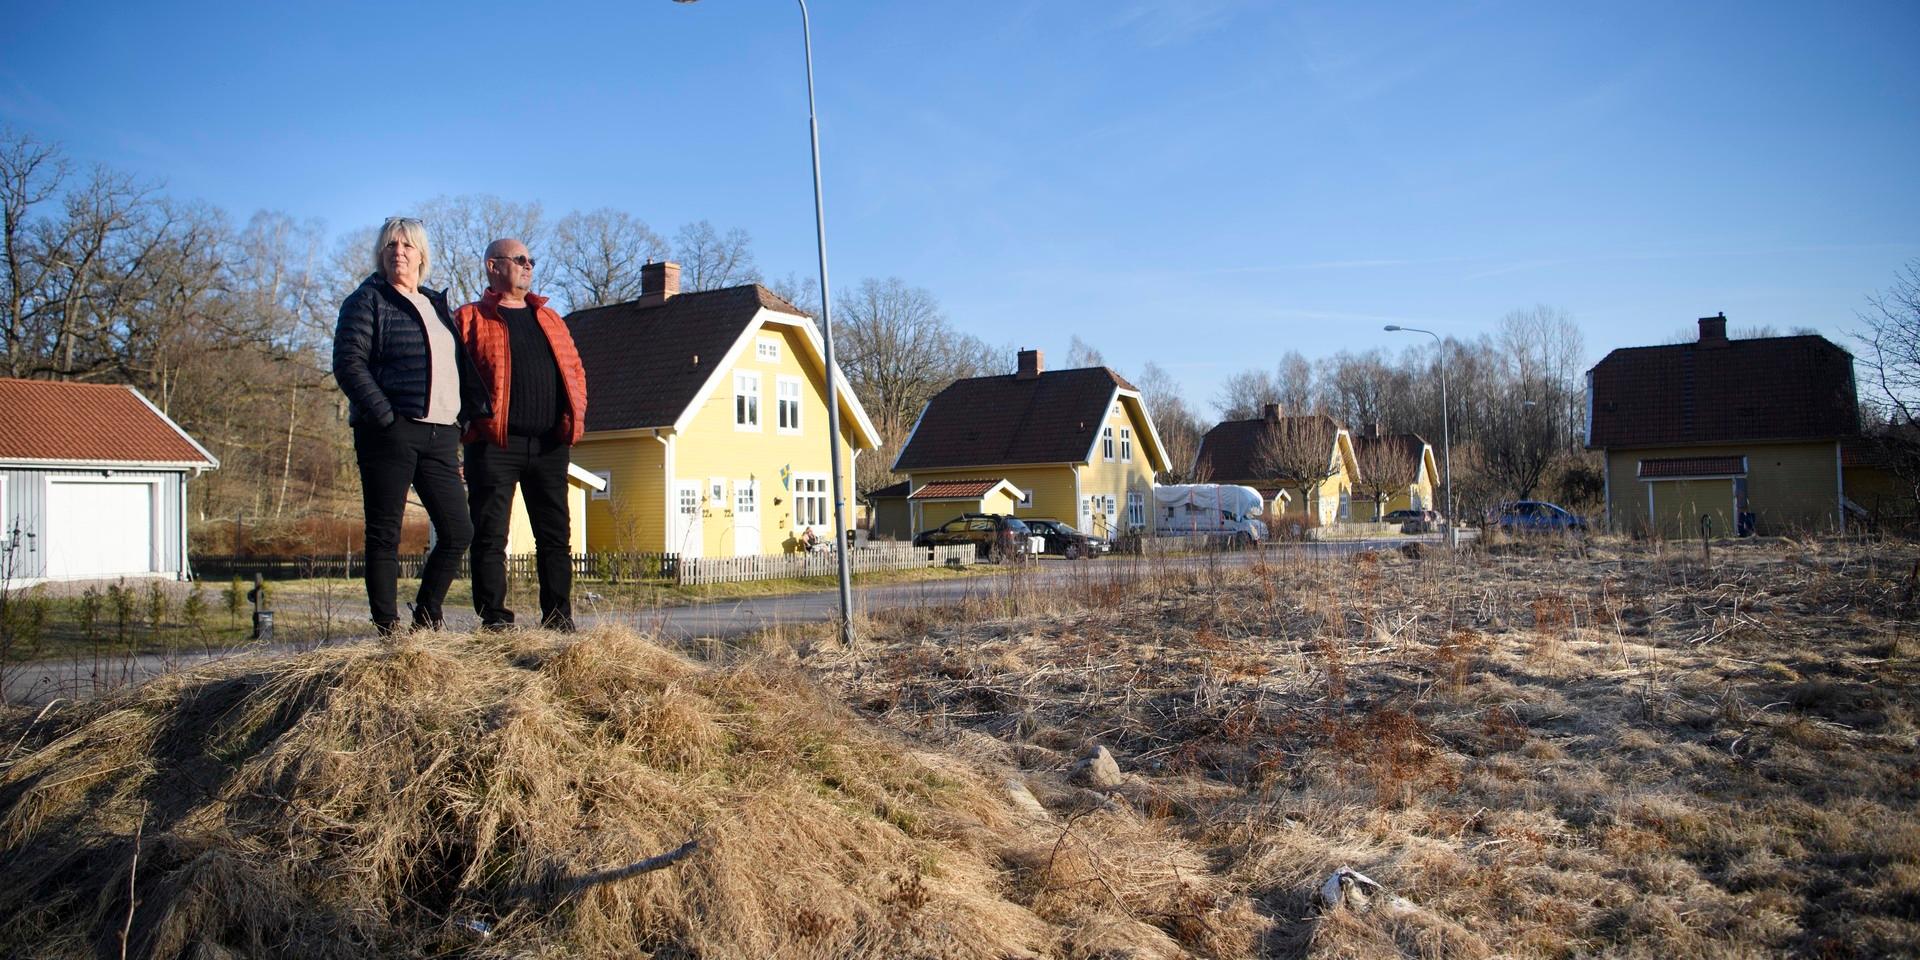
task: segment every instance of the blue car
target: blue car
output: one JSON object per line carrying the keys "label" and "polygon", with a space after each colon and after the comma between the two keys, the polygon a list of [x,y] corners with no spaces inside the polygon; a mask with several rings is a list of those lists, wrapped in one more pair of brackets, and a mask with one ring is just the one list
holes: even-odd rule
{"label": "blue car", "polygon": [[1488,522],[1509,533],[1585,532],[1588,528],[1587,520],[1555,504],[1542,501],[1527,500],[1506,503],[1490,511]]}

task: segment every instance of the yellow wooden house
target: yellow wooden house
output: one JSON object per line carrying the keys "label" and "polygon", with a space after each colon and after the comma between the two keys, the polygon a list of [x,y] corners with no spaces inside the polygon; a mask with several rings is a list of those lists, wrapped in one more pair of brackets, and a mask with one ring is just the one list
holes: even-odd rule
{"label": "yellow wooden house", "polygon": [[1605,523],[1616,532],[1697,538],[1705,528],[1715,535],[1823,533],[1846,530],[1849,502],[1843,445],[1860,434],[1852,356],[1819,335],[1733,339],[1726,335],[1726,316],[1701,317],[1695,342],[1614,349],[1588,372],[1587,447],[1604,451]]}
{"label": "yellow wooden house", "polygon": [[[587,501],[590,494],[607,488],[604,480],[575,463],[570,463],[567,478],[567,496],[570,524],[570,553],[588,553],[586,542]],[[514,490],[506,552],[511,555],[536,553],[536,543],[521,490],[517,485]]]}
{"label": "yellow wooden house", "polygon": [[[1350,433],[1331,418],[1321,414],[1283,416],[1279,404],[1266,404],[1260,418],[1221,422],[1203,436],[1192,473],[1199,482],[1245,485],[1256,489],[1268,502],[1269,517],[1278,522],[1301,517],[1317,526],[1352,520],[1353,481],[1360,474]],[[1320,476],[1302,503],[1301,484],[1276,462],[1302,456],[1314,458],[1313,470],[1303,476]]]}
{"label": "yellow wooden house", "polygon": [[[586,538],[590,550],[664,552],[690,557],[739,556],[792,552],[805,534],[834,537],[823,347],[818,329],[804,312],[758,284],[691,293],[678,293],[678,265],[663,262],[642,268],[642,296],[636,301],[578,311],[566,318],[585,366],[590,398],[585,436],[573,451],[573,462],[606,482],[586,497]],[[844,500],[851,508],[855,458],[879,442],[873,425],[841,375],[837,379]]]}
{"label": "yellow wooden house", "polygon": [[[963,379],[951,384],[928,402],[893,466],[915,492],[940,481],[966,481],[992,491],[1001,480],[1019,495],[1010,505],[1013,517],[1058,519],[1092,534],[1111,537],[1147,527],[1155,474],[1166,467],[1165,452],[1137,388],[1106,366],[1046,372],[1040,350],[1023,350],[1013,374]],[[933,513],[909,495],[910,527],[916,531],[928,530]]]}
{"label": "yellow wooden house", "polygon": [[[1352,438],[1358,470],[1355,482],[1355,498],[1360,504],[1354,508],[1355,519],[1377,521],[1389,513],[1401,510],[1438,510],[1438,494],[1441,478],[1433,448],[1424,438],[1414,433],[1385,434],[1378,423],[1362,425]],[[1411,461],[1415,464],[1415,477],[1409,485],[1385,490],[1376,490],[1380,482],[1368,474],[1371,466],[1388,458]],[[1384,500],[1376,498],[1376,492],[1385,496]]]}

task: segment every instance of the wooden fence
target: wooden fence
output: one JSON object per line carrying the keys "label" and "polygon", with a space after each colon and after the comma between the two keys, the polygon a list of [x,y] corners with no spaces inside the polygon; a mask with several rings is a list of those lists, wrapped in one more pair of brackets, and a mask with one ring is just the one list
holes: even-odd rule
{"label": "wooden fence", "polygon": [[[337,554],[286,558],[195,555],[189,559],[194,577],[201,580],[251,579],[256,573],[268,580],[306,579],[319,577],[353,579],[365,575],[365,554]],[[679,560],[676,554],[627,552],[623,553],[578,553],[570,556],[575,579],[605,582],[673,581]],[[537,577],[535,554],[519,554],[506,557],[507,575],[513,579],[531,580]],[[399,577],[417,578],[425,562],[426,554],[408,554],[399,556]],[[455,578],[470,577],[468,558],[462,555]]]}
{"label": "wooden fence", "polygon": [[[837,575],[837,557],[832,551],[797,554],[681,559],[677,567],[677,582],[686,585],[700,585],[774,579]],[[967,565],[975,562],[975,547],[969,544],[923,548],[898,544],[894,545],[872,545],[853,549],[849,554],[849,568],[855,573],[946,565]]]}

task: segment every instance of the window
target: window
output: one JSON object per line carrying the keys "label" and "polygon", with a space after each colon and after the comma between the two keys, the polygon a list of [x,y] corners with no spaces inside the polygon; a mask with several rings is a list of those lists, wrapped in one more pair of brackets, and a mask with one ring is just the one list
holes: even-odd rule
{"label": "window", "polygon": [[1102,429],[1102,437],[1103,459],[1109,462],[1115,460],[1115,450],[1114,427],[1107,426]]}
{"label": "window", "polygon": [[1123,427],[1119,429],[1120,459],[1126,462],[1132,462],[1132,433],[1130,428]]}
{"label": "window", "polygon": [[777,429],[780,434],[797,434],[801,432],[801,408],[802,384],[798,378],[781,376],[777,380]]}
{"label": "window", "polygon": [[1107,525],[1110,531],[1114,527],[1117,517],[1117,499],[1112,495],[1106,495],[1104,498],[1103,511]]}
{"label": "window", "polygon": [[760,376],[756,373],[735,372],[735,394],[734,398],[736,430],[760,430],[759,412]]}
{"label": "window", "polygon": [[779,341],[769,338],[756,338],[756,358],[761,361],[770,362],[777,362],[780,356]]}
{"label": "window", "polygon": [[1033,490],[1029,488],[1020,490],[1020,495],[1016,505],[1022,508],[1032,508],[1033,504]]}
{"label": "window", "polygon": [[1116,400],[1113,405],[1112,412],[1113,416],[1119,416],[1123,415],[1123,409],[1122,402]]}
{"label": "window", "polygon": [[726,482],[724,478],[709,478],[708,500],[711,507],[715,509],[724,508],[726,493]]}
{"label": "window", "polygon": [[699,489],[695,486],[687,485],[680,487],[677,493],[679,513],[683,516],[689,516],[696,515],[699,511]]}
{"label": "window", "polygon": [[594,475],[601,479],[604,484],[603,488],[592,492],[591,500],[610,500],[612,491],[611,484],[611,471],[604,470],[592,471]]}
{"label": "window", "polygon": [[795,479],[794,510],[794,522],[796,527],[822,526],[828,524],[827,478],[802,476]]}
{"label": "window", "polygon": [[757,511],[756,485],[750,482],[736,482],[734,487],[735,499],[735,514],[751,514]]}
{"label": "window", "polygon": [[1128,492],[1128,525],[1135,528],[1144,527],[1146,522],[1144,498],[1140,492]]}

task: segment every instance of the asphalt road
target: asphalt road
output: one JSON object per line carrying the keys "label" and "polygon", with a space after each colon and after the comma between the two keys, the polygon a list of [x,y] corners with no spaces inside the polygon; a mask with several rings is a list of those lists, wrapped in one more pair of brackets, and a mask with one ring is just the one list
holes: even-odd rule
{"label": "asphalt road", "polygon": [[[1369,549],[1394,549],[1412,540],[1433,547],[1438,537],[1404,538],[1276,545],[1263,552],[1240,552],[1176,558],[1111,557],[1077,562],[1049,559],[997,575],[961,577],[950,580],[856,587],[852,593],[856,617],[890,609],[952,606],[971,599],[1003,597],[1012,592],[1129,580],[1169,569],[1249,566],[1262,556],[1270,560],[1334,557]],[[605,609],[592,601],[583,585],[575,590],[576,619],[584,625],[617,623],[677,641],[737,637],[780,626],[832,621],[838,617],[838,591],[822,590],[637,610]],[[283,654],[312,646],[276,643],[197,653],[43,661],[8,667],[2,682],[7,703],[40,705],[56,698],[86,698],[167,672],[189,669],[208,662],[242,656]],[[472,630],[478,622],[471,610],[447,611],[449,629]]]}

